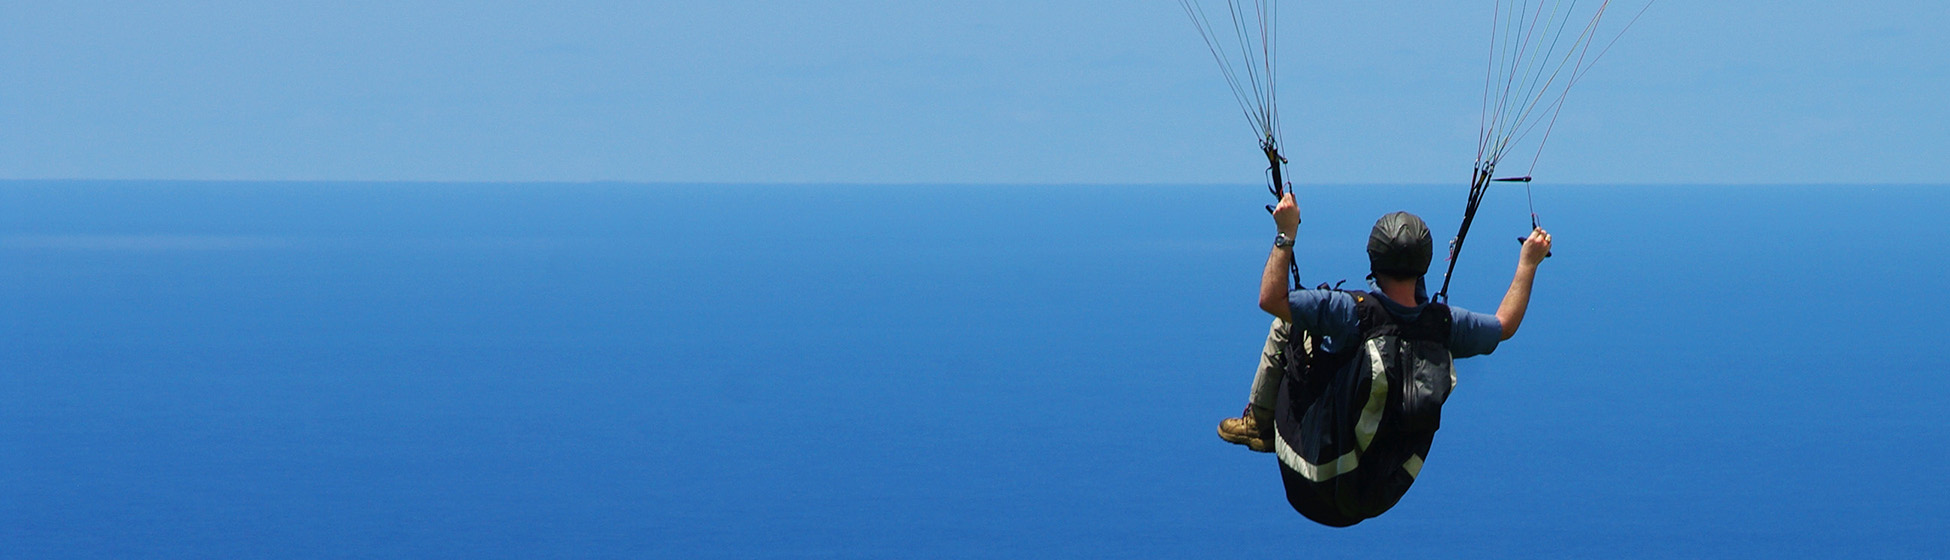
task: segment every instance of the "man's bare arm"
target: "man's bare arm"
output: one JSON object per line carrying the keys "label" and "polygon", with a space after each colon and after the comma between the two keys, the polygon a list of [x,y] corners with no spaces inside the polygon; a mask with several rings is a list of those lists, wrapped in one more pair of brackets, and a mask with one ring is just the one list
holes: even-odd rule
{"label": "man's bare arm", "polygon": [[[1259,303],[1261,309],[1285,321],[1292,321],[1288,297],[1289,290],[1287,273],[1294,257],[1292,248],[1275,247],[1269,256],[1261,281]],[[1299,210],[1290,192],[1285,194],[1273,213],[1278,231],[1290,239],[1296,234],[1299,221]]]}
{"label": "man's bare arm", "polygon": [[1271,252],[1262,277],[1259,304],[1261,309],[1284,321],[1291,322],[1292,318],[1288,297],[1289,288],[1287,274],[1289,266],[1293,258],[1292,248],[1275,248]]}
{"label": "man's bare arm", "polygon": [[1520,255],[1520,260],[1511,285],[1500,305],[1496,314],[1502,326],[1501,338],[1506,341],[1515,335],[1526,313],[1538,265],[1550,254],[1551,236],[1544,229],[1536,228],[1524,242]]}

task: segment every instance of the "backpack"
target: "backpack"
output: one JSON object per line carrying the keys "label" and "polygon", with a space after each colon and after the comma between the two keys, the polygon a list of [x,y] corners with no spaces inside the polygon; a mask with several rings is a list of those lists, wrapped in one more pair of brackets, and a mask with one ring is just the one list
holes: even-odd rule
{"label": "backpack", "polygon": [[1380,294],[1348,292],[1356,301],[1360,340],[1337,353],[1325,352],[1318,335],[1292,336],[1288,355],[1306,358],[1290,361],[1275,410],[1275,446],[1290,504],[1305,517],[1329,526],[1345,527],[1379,515],[1394,506],[1414,483],[1439,428],[1441,408],[1455,384],[1452,356],[1447,348],[1452,318],[1444,303],[1425,303],[1414,321],[1399,321],[1379,302]]}

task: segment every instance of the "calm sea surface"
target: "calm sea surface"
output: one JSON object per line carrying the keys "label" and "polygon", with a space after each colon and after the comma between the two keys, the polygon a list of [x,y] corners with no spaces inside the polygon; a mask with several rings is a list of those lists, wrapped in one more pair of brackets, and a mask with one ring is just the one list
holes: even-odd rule
{"label": "calm sea surface", "polygon": [[[1466,361],[1423,478],[1393,512],[1347,530],[1313,526],[1285,504],[1273,458],[1218,441],[1215,422],[1241,410],[1268,318],[1253,303],[1272,230],[1258,186],[832,186],[0,182],[0,558],[1043,557],[1047,558],[1524,557],[1939,557],[1950,549],[1950,326],[1950,187],[1536,187],[1536,212],[1558,240],[1521,333],[1493,355]],[[1418,211],[1446,239],[1461,217],[1462,186],[1303,187],[1300,258],[1307,283],[1362,277],[1366,228],[1383,211]],[[1528,217],[1521,188],[1492,193],[1457,269],[1455,304],[1492,312],[1507,285]]]}

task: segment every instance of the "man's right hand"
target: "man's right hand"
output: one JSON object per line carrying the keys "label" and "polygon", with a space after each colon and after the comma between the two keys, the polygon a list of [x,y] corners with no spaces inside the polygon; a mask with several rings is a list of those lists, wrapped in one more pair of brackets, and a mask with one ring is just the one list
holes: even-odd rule
{"label": "man's right hand", "polygon": [[1549,233],[1541,228],[1535,228],[1530,236],[1524,240],[1520,256],[1520,264],[1535,266],[1539,265],[1551,253],[1552,239]]}
{"label": "man's right hand", "polygon": [[1297,228],[1300,221],[1300,211],[1291,192],[1286,192],[1272,213],[1279,232],[1284,233],[1291,237],[1297,233]]}

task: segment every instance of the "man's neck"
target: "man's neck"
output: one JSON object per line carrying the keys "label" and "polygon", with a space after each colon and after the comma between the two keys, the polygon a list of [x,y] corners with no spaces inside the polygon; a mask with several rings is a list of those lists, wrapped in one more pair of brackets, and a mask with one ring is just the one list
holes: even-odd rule
{"label": "man's neck", "polygon": [[1393,281],[1377,279],[1377,284],[1383,294],[1401,306],[1412,308],[1418,306],[1415,294],[1415,281]]}

